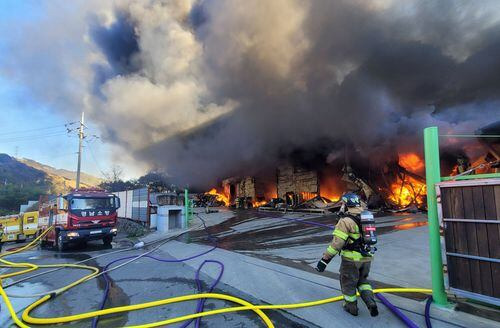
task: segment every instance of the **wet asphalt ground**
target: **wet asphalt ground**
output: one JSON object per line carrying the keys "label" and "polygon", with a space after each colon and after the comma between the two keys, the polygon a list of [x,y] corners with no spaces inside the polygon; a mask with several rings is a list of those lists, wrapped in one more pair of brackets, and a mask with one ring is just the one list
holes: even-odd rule
{"label": "wet asphalt ground", "polygon": [[[330,243],[333,234],[324,227],[308,224],[307,221],[324,225],[334,226],[338,221],[338,216],[334,214],[323,216],[317,216],[310,214],[300,214],[294,213],[293,218],[303,222],[287,220],[290,214],[255,210],[234,211],[236,217],[209,228],[209,232],[218,239],[218,246],[227,250],[258,253],[263,250],[292,247],[306,243]],[[377,234],[381,235],[400,230],[406,230],[427,225],[427,217],[423,213],[382,214],[376,217]],[[189,232],[190,241],[203,243],[207,241],[205,231]]]}
{"label": "wet asphalt ground", "polygon": [[[216,238],[218,247],[224,249],[256,257],[261,259],[315,273],[311,269],[322,255],[321,251],[332,241],[332,231],[325,227],[314,225],[316,223],[333,227],[339,219],[337,215],[317,216],[313,214],[286,213],[252,210],[235,211],[235,217],[231,219],[208,228],[209,233]],[[408,230],[427,225],[427,217],[421,213],[383,213],[376,216],[377,236],[404,230]],[[195,231],[186,235],[180,240],[187,242],[210,244],[204,231]],[[390,287],[387,283],[378,282],[374,285],[380,287]],[[338,273],[329,272],[325,273],[333,278],[338,279]],[[322,245],[319,252],[312,246]]]}
{"label": "wet asphalt ground", "polygon": [[[111,287],[106,307],[113,307],[134,304],[189,294],[198,293],[195,282],[196,270],[183,263],[162,263],[146,258],[142,258],[125,267],[110,273]],[[77,286],[42,305],[33,311],[31,315],[35,317],[55,317],[91,311],[98,308],[105,288],[105,281],[102,276]],[[61,253],[51,249],[35,249],[11,256],[7,259],[14,262],[28,262],[42,264],[73,263],[130,246],[128,242],[114,243],[112,248],[106,247],[99,241],[94,241],[85,246],[75,246]],[[193,301],[103,317],[99,322],[99,327],[119,327],[162,320],[195,312],[197,302]],[[44,293],[68,284],[87,274],[88,271],[77,269],[64,269],[46,275],[40,276],[6,289],[8,294],[29,294]],[[260,319],[250,311],[210,317],[202,320],[200,327],[263,327]],[[268,314],[277,327],[318,327],[286,312],[273,311]],[[121,257],[140,254],[144,250],[134,250],[103,257],[84,263],[101,269],[108,263]],[[245,294],[233,287],[219,283],[213,292],[230,294],[254,303],[264,303],[250,295]],[[38,298],[11,298],[14,307],[20,316],[23,308]],[[2,301],[0,313],[0,327],[9,327],[14,325]],[[227,306],[224,301],[211,300],[206,302],[205,309],[209,310]],[[201,272],[200,278],[204,292],[215,280]],[[63,326],[80,327],[91,327],[91,319],[63,325]],[[166,259],[174,259],[173,255],[159,250],[151,254]],[[3,285],[9,284],[15,279],[5,279]],[[21,246],[20,244],[13,244],[6,247]],[[171,327],[179,327],[183,324],[176,324]],[[210,259],[210,255],[206,254],[206,259]],[[193,322],[189,327],[195,327]],[[7,269],[0,269],[2,273]],[[49,325],[44,327],[57,326]]]}
{"label": "wet asphalt ground", "polygon": [[[209,233],[215,237],[219,248],[310,271],[312,263],[310,257],[291,254],[287,250],[298,246],[312,244],[327,244],[331,239],[331,231],[324,228],[283,219],[288,214],[250,210],[235,212],[235,217],[208,228]],[[198,293],[195,282],[195,269],[183,263],[162,263],[146,258],[142,258],[125,267],[110,273],[111,287],[106,307],[112,307],[139,303],[189,294]],[[85,312],[97,309],[106,285],[102,276],[77,286],[42,305],[31,314],[37,317],[54,317]],[[113,243],[112,248],[106,247],[99,241],[89,242],[87,246],[75,246],[61,253],[51,249],[36,249],[10,256],[9,260],[17,262],[27,262],[44,264],[63,263],[74,263],[102,254],[129,247],[133,243],[122,238],[121,242]],[[186,302],[167,306],[163,306],[101,318],[98,327],[116,327],[151,322],[186,314],[194,313],[196,302]],[[43,276],[37,277],[7,289],[8,294],[27,294],[44,293],[68,284],[85,275],[88,271],[77,269],[64,269]],[[201,327],[260,327],[264,325],[254,313],[243,312],[210,317],[202,320]],[[410,215],[392,215],[377,218],[378,233],[383,234],[399,230],[411,229],[425,224],[425,216],[417,214]],[[316,327],[311,323],[305,321],[286,312],[274,311],[268,313],[277,327]],[[103,257],[84,263],[101,269],[108,263],[121,257],[140,254],[144,250],[134,250]],[[177,240],[188,243],[212,244],[213,240],[208,239],[205,231],[194,231],[181,236]],[[219,283],[213,292],[227,293],[255,303],[264,303],[240,291],[235,287]],[[316,217],[309,215],[303,215],[304,219],[333,226],[337,220],[337,216]],[[7,327],[13,324],[2,302],[0,313],[0,327]],[[12,298],[14,306],[20,315],[22,309],[37,298],[28,299]],[[214,280],[201,272],[200,278],[205,292]],[[214,309],[227,305],[222,301],[207,301],[205,309]],[[157,251],[151,255],[172,260],[176,255],[163,251]],[[91,320],[84,320],[76,323],[71,323],[71,327],[91,327]],[[18,244],[12,244],[5,247],[22,246]],[[211,259],[210,254],[206,254],[206,259]],[[7,278],[4,285],[12,281]],[[301,215],[295,216],[301,219]]]}

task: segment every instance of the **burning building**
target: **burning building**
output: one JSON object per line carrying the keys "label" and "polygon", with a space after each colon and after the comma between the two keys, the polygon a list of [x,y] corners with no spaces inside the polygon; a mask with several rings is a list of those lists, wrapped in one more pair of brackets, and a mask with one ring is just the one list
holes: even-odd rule
{"label": "burning building", "polygon": [[[403,152],[394,157],[389,157],[383,162],[371,162],[364,159],[357,154],[353,153],[346,157],[329,163],[325,161],[310,162],[306,165],[297,164],[297,157],[294,165],[290,162],[277,165],[275,181],[265,183],[257,177],[247,177],[243,178],[235,177],[226,179],[222,181],[223,191],[230,203],[239,208],[248,208],[262,205],[295,208],[324,208],[339,199],[341,194],[348,191],[353,191],[359,194],[370,209],[426,209],[426,185],[424,175],[425,166],[422,156],[415,152]],[[498,160],[495,156],[497,144],[488,142],[489,147],[482,149],[482,155],[471,161],[464,162],[460,152],[452,159],[444,163],[445,169],[444,175],[460,174],[455,168],[449,171],[450,162],[457,161],[464,165],[461,172],[473,172],[480,173],[495,172],[499,170]],[[270,183],[276,192],[271,194],[265,192],[270,189]],[[468,151],[476,149],[469,145]]]}
{"label": "burning building", "polygon": [[[246,208],[257,207],[265,204],[272,206],[278,205],[293,208],[305,207],[309,208],[317,206],[322,207],[338,200],[343,192],[352,191],[359,193],[369,208],[393,207],[402,208],[412,205],[419,206],[424,206],[425,186],[424,179],[418,174],[419,170],[423,170],[423,162],[417,154],[402,154],[399,162],[386,164],[382,169],[370,168],[380,173],[368,175],[361,169],[359,173],[349,164],[338,165],[325,163],[312,168],[290,163],[282,163],[275,168],[276,175],[274,181],[267,180],[256,177],[233,177],[222,180],[222,192],[216,193],[214,188],[206,194],[215,195],[227,199],[226,203],[239,208]],[[274,204],[266,204],[273,200]]]}
{"label": "burning building", "polygon": [[293,206],[316,197],[320,194],[320,185],[318,172],[314,170],[309,170],[289,164],[282,164],[277,169],[277,197],[283,199],[288,204]]}
{"label": "burning building", "polygon": [[261,171],[257,174],[253,176],[235,176],[222,180],[222,188],[221,193],[225,195],[228,199],[229,204],[238,208],[250,208],[262,206],[272,199],[276,198],[276,177],[271,170],[269,171]]}
{"label": "burning building", "polygon": [[310,169],[289,163],[283,163],[275,169],[276,174],[272,178],[263,176],[250,177],[252,176],[227,178],[222,181],[222,189],[221,193],[227,197],[229,204],[233,205],[238,208],[245,208],[258,207],[264,205],[273,199],[279,199],[289,206],[293,207],[319,196],[323,196],[322,188],[325,187],[325,197],[336,200],[338,196],[332,196],[332,188],[333,181],[328,181],[322,182],[320,173],[316,170]]}
{"label": "burning building", "polygon": [[267,202],[266,201],[267,186],[262,180],[247,176],[242,178],[236,177],[228,178],[222,181],[223,192],[228,198],[230,204],[235,205],[236,208],[248,208],[257,207]]}

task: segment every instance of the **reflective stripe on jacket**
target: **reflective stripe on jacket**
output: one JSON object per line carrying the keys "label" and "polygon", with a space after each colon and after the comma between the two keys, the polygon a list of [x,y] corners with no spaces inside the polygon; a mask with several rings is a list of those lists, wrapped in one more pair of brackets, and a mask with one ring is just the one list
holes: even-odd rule
{"label": "reflective stripe on jacket", "polygon": [[342,258],[347,259],[345,260],[364,262],[371,261],[373,257],[371,256],[366,257],[357,251],[343,250],[346,243],[351,244],[357,239],[361,237],[358,225],[352,218],[346,216],[340,219],[335,227],[333,234],[333,239],[331,243],[324,254],[324,258],[330,259],[331,258],[339,253],[341,254]]}

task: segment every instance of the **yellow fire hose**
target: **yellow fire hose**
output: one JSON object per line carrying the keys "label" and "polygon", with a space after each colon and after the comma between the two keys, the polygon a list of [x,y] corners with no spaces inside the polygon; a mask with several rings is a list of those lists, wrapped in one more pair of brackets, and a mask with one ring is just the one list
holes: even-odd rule
{"label": "yellow fire hose", "polygon": [[[0,293],[15,324],[22,328],[30,328],[26,323],[44,325],[65,323],[87,319],[99,316],[132,311],[164,305],[201,299],[218,299],[235,303],[241,306],[231,307],[191,314],[155,322],[132,326],[138,328],[154,327],[172,324],[192,319],[226,313],[241,311],[254,311],[269,328],[275,327],[263,310],[273,310],[296,309],[321,305],[342,300],[344,296],[340,296],[308,302],[276,305],[254,305],[244,300],[230,295],[215,293],[195,294],[175,297],[154,301],[125,306],[121,306],[95,311],[66,316],[49,318],[37,318],[30,316],[30,312],[47,301],[68,290],[90,279],[99,273],[99,269],[91,266],[67,264],[37,265],[30,263],[16,263],[8,261],[2,258],[34,247],[51,229],[48,229],[32,242],[21,248],[0,255],[0,260],[4,267],[15,268],[27,268],[23,270],[0,275]],[[61,288],[55,293],[46,295],[29,305],[22,313],[22,322],[19,318],[2,286],[2,279],[27,273],[42,268],[50,267],[64,267],[91,270],[91,273]],[[432,289],[410,288],[385,288],[374,290],[374,293],[421,293],[428,294],[432,293]]]}

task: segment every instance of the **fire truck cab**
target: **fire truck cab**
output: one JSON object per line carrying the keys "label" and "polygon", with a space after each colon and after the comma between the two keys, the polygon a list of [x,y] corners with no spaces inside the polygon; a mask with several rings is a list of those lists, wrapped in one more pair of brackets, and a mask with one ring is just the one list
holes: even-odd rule
{"label": "fire truck cab", "polygon": [[120,206],[120,202],[119,198],[112,194],[98,189],[79,189],[64,195],[49,197],[40,200],[39,204],[39,233],[50,227],[55,228],[47,234],[42,242],[46,245],[52,245],[60,251],[64,250],[69,244],[80,243],[84,243],[90,240],[95,240],[102,239],[105,245],[110,245],[114,237],[117,233],[116,222],[117,224],[117,210]]}

